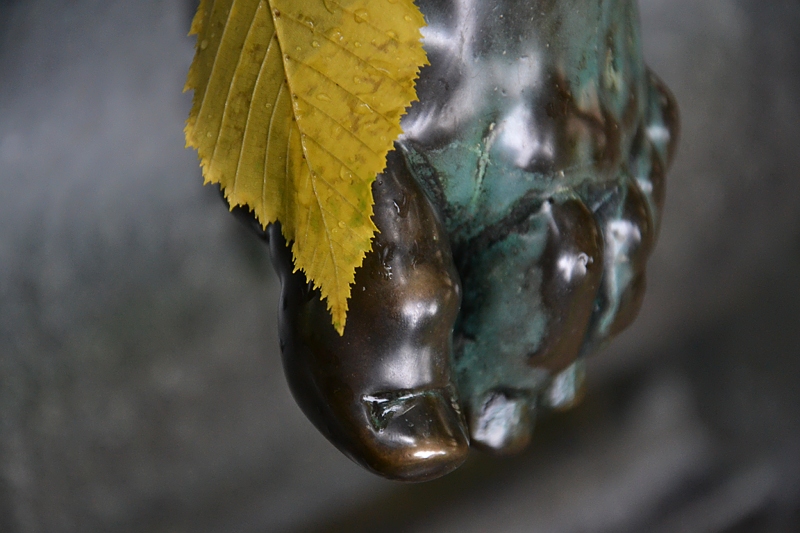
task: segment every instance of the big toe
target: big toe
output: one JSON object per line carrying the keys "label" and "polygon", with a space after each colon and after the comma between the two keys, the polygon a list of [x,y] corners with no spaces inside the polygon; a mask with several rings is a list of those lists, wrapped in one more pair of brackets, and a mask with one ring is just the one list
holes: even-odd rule
{"label": "big toe", "polygon": [[371,435],[362,442],[367,449],[361,458],[371,469],[388,478],[404,481],[427,481],[449,473],[463,463],[469,453],[469,440],[463,419],[451,394],[445,390],[430,390],[419,392],[397,392],[364,396],[363,400],[370,420]]}

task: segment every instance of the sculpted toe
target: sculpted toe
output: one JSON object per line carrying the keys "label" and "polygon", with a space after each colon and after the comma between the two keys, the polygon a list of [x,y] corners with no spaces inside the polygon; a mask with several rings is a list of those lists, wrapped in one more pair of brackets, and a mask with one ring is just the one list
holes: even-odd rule
{"label": "sculpted toe", "polygon": [[370,420],[369,435],[365,435],[362,441],[368,444],[363,456],[370,468],[388,478],[404,481],[425,481],[439,477],[452,471],[465,461],[469,450],[469,440],[459,413],[454,407],[455,401],[446,391],[424,391],[420,392],[394,393],[364,396],[363,401]]}
{"label": "sculpted toe", "polygon": [[401,156],[392,152],[386,172],[379,176],[373,188],[375,199],[374,220],[379,230],[372,248],[354,277],[345,332],[340,336],[332,327],[330,315],[318,291],[309,284],[302,272],[294,271],[288,246],[277,224],[268,228],[272,259],[282,280],[282,301],[279,313],[284,368],[289,386],[301,408],[318,429],[347,456],[379,475],[403,481],[424,481],[446,474],[463,462],[468,452],[467,430],[461,415],[451,377],[452,330],[460,304],[460,284],[446,237],[432,206],[406,170]]}
{"label": "sculpted toe", "polygon": [[499,455],[510,455],[521,451],[530,443],[535,421],[535,403],[522,392],[498,390],[487,394],[478,408],[471,412],[469,421],[472,443],[479,448]]}

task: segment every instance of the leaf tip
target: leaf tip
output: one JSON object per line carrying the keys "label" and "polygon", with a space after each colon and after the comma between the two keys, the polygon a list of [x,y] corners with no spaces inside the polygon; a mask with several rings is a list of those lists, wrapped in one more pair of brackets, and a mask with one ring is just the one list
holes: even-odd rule
{"label": "leaf tip", "polygon": [[188,36],[197,35],[201,33],[203,29],[204,25],[204,20],[207,13],[208,9],[209,0],[201,0],[197,10],[191,24],[190,29]]}
{"label": "leaf tip", "polygon": [[339,322],[338,322],[334,320],[333,322],[334,328],[341,338],[343,336],[345,327],[345,321]]}

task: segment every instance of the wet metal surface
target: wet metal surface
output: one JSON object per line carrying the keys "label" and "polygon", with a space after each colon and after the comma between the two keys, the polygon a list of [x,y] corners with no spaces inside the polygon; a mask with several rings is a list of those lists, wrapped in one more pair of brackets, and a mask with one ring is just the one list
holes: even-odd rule
{"label": "wet metal surface", "polygon": [[799,10],[796,2],[641,0],[644,56],[681,102],[682,142],[670,176],[657,245],[648,264],[647,294],[636,322],[587,365],[586,402],[566,413],[540,418],[528,452],[504,460],[477,454],[443,480],[407,486],[379,479],[343,456],[307,421],[292,399],[282,372],[276,323],[279,291],[265,247],[230,216],[213,189],[202,189],[195,155],[183,149],[182,129],[190,101],[181,92],[193,45],[185,36],[192,7],[176,1],[149,2],[20,0],[0,2],[0,343],[0,529],[5,532],[76,531],[304,532],[361,531],[565,531],[569,532],[792,531],[800,520],[798,360],[800,225],[797,139],[800,135]]}

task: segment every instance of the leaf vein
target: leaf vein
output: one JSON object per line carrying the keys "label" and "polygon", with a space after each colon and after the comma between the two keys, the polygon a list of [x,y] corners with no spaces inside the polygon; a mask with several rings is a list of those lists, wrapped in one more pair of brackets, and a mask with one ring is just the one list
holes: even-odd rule
{"label": "leaf vein", "polygon": [[[376,26],[368,19],[361,18],[361,24],[368,27],[372,28],[376,32],[383,36],[389,37],[393,41],[402,47],[406,47],[407,45],[401,42],[395,37],[389,34],[384,30]],[[356,13],[339,3],[334,1],[330,1],[330,3],[334,4],[341,8],[344,12],[356,17]],[[375,48],[379,50],[376,46]]]}
{"label": "leaf vein", "polygon": [[[331,233],[325,217],[325,212],[323,208],[316,189],[316,180],[312,179],[311,182],[317,204],[320,210],[320,216],[322,220],[322,226],[324,227],[328,243],[328,248],[330,252],[330,256],[333,266],[334,273],[333,278],[336,284],[336,290],[335,294],[339,294],[340,290],[339,268],[335,259],[335,254],[332,243]],[[315,248],[315,256],[316,254],[317,246]]]}
{"label": "leaf vein", "polygon": [[307,98],[302,95],[297,95],[309,105],[317,110],[327,117],[332,121],[339,126],[349,135],[356,140],[368,150],[375,155],[381,155],[377,152],[376,152],[359,137],[352,132],[348,126],[342,124],[337,120],[329,114],[322,108],[315,104]]}
{"label": "leaf vein", "polygon": [[[362,238],[363,236],[356,232],[349,224],[345,224],[344,229],[346,229],[357,238]],[[331,211],[326,209],[325,209],[320,208],[324,211],[334,217],[337,217],[337,215]],[[344,244],[340,241],[333,241],[335,242],[344,248]]]}
{"label": "leaf vein", "polygon": [[[212,155],[212,160],[214,159],[218,142],[224,126],[229,117],[228,111],[230,110],[231,90],[238,80],[242,61],[245,56],[245,50],[252,33],[254,31],[256,20],[258,17],[258,8],[257,8],[250,23],[239,57],[236,68],[229,87],[219,133],[214,148]],[[255,91],[257,80],[251,92],[250,103],[248,111],[248,120],[242,132],[241,144],[236,161],[236,170],[233,174],[231,189],[235,195],[238,182],[239,168],[241,161],[245,143],[246,134],[249,124],[249,118],[252,111],[252,98]]]}
{"label": "leaf vein", "polygon": [[[225,92],[225,105],[219,125],[219,130],[217,130],[217,136],[214,142],[214,148],[211,152],[210,164],[213,165],[217,155],[217,149],[222,132],[225,126],[225,120],[228,116],[229,105],[231,97],[231,90],[239,77],[239,67],[241,66],[244,55],[244,50],[247,46],[247,41],[256,19],[255,14],[253,14],[253,17],[245,35],[244,41],[242,41],[242,48],[239,52],[239,56],[236,61],[236,68],[233,72],[230,82]],[[233,183],[231,187],[234,193],[236,192],[236,173],[233,176]],[[219,51],[217,51],[217,56],[213,57],[215,62],[219,56]],[[222,47],[222,42],[225,38],[223,31],[223,36],[219,46]],[[233,6],[227,16],[233,13]],[[227,23],[224,30],[228,29]],[[234,0],[234,4],[237,2]]]}
{"label": "leaf vein", "polygon": [[[357,211],[360,211],[360,209],[351,203],[347,197],[332,184],[323,177],[317,174],[317,178],[324,182],[328,187],[344,200],[344,202],[351,206],[351,207]],[[349,169],[345,163],[337,156],[329,151],[328,149],[323,146],[312,137],[306,136],[306,138],[311,140],[316,145],[326,152],[332,157]]]}
{"label": "leaf vein", "polygon": [[[265,175],[262,181],[262,202],[265,207],[267,202],[266,195],[266,184],[268,180],[269,166],[269,154],[272,143],[272,133],[279,100],[285,85],[285,82],[280,85],[274,101],[272,105],[272,113],[271,113],[268,127],[264,160],[264,171]],[[285,171],[288,175],[288,166]],[[287,148],[289,143],[287,141]],[[265,219],[263,223],[267,222]]]}
{"label": "leaf vein", "polygon": [[[360,62],[366,65],[370,68],[379,72],[383,72],[374,67],[369,61],[362,58],[343,45],[335,41],[325,34],[315,29],[311,29],[312,33],[321,37],[347,53]],[[309,28],[303,22],[290,15],[282,13],[282,16],[307,30]],[[381,74],[402,88],[404,87],[398,80],[386,74]],[[370,26],[382,35],[386,35],[385,33],[373,26]],[[380,51],[382,55],[387,55],[378,48],[372,45],[374,49]],[[345,12],[352,13],[352,12],[343,9]],[[403,46],[403,44],[398,42],[399,45]]]}
{"label": "leaf vein", "polygon": [[373,112],[379,116],[391,126],[393,126],[394,122],[379,111],[375,109],[357,95],[342,86],[328,75],[303,61],[294,59],[299,63],[305,67],[316,72],[344,91],[358,100],[369,108]]}
{"label": "leaf vein", "polygon": [[[230,21],[233,10],[233,2],[226,18],[226,21],[215,56],[209,71],[209,81],[215,77],[215,72],[217,68],[217,61],[220,55],[220,50],[231,25]],[[198,110],[198,118],[202,118],[205,104],[206,104],[206,99],[209,93],[207,85],[206,85],[201,104]],[[209,160],[209,166],[213,160],[213,152],[211,157]],[[213,14],[213,7],[212,9],[212,16]],[[221,123],[220,128],[221,130]]]}
{"label": "leaf vein", "polygon": [[[283,199],[284,205],[283,207],[285,212],[284,215],[287,218],[294,218],[294,212],[292,212],[290,217],[290,191],[292,190],[291,185],[291,178],[289,166],[290,160],[290,154],[292,142],[293,127],[290,123],[288,130],[287,137],[285,159],[284,186]],[[284,82],[281,87],[288,86],[287,82]]]}

